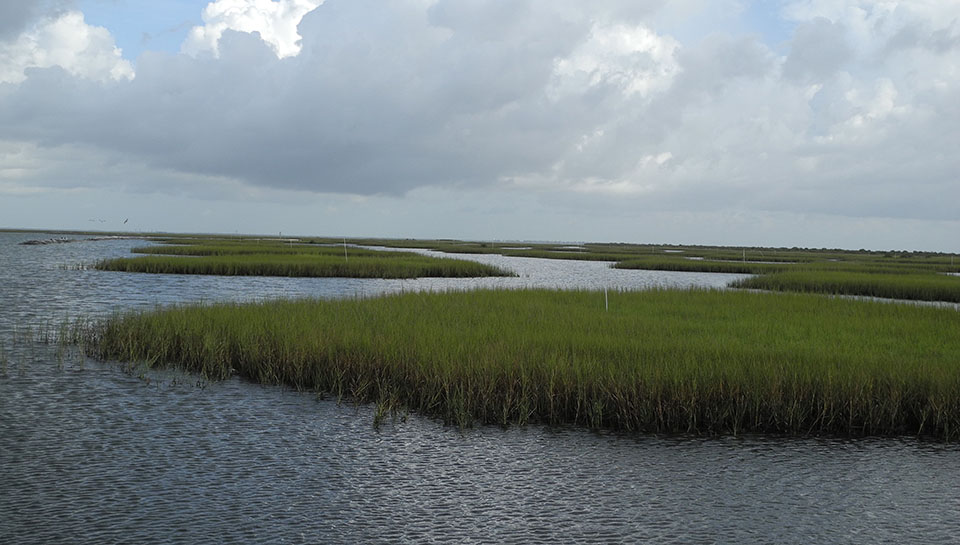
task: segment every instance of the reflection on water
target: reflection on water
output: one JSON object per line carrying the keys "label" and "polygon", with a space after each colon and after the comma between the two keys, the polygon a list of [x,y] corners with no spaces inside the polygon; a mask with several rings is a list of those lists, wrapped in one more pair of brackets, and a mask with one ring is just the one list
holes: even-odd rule
{"label": "reflection on water", "polygon": [[[183,300],[313,295],[349,296],[427,287],[448,290],[447,282],[227,278],[136,275],[60,268],[126,253],[137,241],[112,241],[16,248],[19,235],[1,235],[0,312],[0,412],[0,543],[199,543],[598,542],[711,543],[955,543],[960,527],[960,446],[899,440],[656,437],[537,427],[504,430],[490,426],[461,432],[415,415],[374,429],[372,411],[274,387],[264,387],[235,380],[205,384],[186,374],[131,372],[14,338],[17,327],[41,324],[50,317],[100,313]],[[550,273],[615,288],[636,287],[629,271],[622,277],[588,277],[596,263],[549,262]],[[525,275],[511,282],[540,282],[535,261],[500,258]]]}

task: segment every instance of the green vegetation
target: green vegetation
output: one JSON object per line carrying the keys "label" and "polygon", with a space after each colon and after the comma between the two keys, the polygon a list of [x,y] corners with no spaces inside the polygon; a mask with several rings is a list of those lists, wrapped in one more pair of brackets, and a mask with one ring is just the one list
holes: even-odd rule
{"label": "green vegetation", "polygon": [[[615,261],[638,260],[638,264],[665,262],[687,267],[691,261],[704,272],[710,272],[715,262],[735,262],[740,265],[768,264],[789,266],[799,264],[825,264],[836,263],[854,266],[912,267],[932,270],[960,272],[960,256],[931,252],[884,252],[860,250],[789,248],[746,248],[610,243],[591,243],[571,244],[510,242],[476,242],[452,240],[376,239],[346,239],[350,243],[401,248],[420,248],[452,253],[500,254],[510,256]],[[340,243],[340,239],[313,238],[308,240],[319,243]],[[623,268],[646,268],[639,266]]]}
{"label": "green vegetation", "polygon": [[[695,246],[672,246],[588,243],[571,245],[535,243],[486,243],[449,240],[353,240],[374,245],[423,248],[452,253],[495,253],[508,256],[612,261],[615,268],[696,272],[754,274],[762,277],[734,283],[734,287],[822,293],[952,302],[957,302],[957,282],[939,273],[960,272],[960,260],[956,255],[927,252],[904,252],[848,251],[837,249],[769,248],[734,248]],[[332,243],[333,239],[313,239],[314,242]]]}
{"label": "green vegetation", "polygon": [[675,271],[721,273],[759,274],[784,270],[794,265],[786,264],[752,263],[747,262],[704,260],[694,260],[677,257],[661,256],[653,256],[649,257],[630,259],[614,263],[614,268],[627,269],[660,270]]}
{"label": "green vegetation", "polygon": [[135,248],[136,253],[165,254],[103,260],[96,264],[96,269],[113,271],[155,273],[313,277],[392,278],[508,276],[513,274],[498,268],[470,261],[430,257],[407,252],[369,250],[365,249],[284,243],[258,240],[240,241],[214,241],[202,239],[192,239],[188,242],[178,240],[166,245]]}
{"label": "green vegetation", "polygon": [[[446,276],[450,277],[507,275],[511,273],[479,265],[425,265],[425,257],[405,254],[413,260],[403,264],[399,259],[391,264],[361,262],[358,248],[350,248],[351,264],[336,262],[343,244],[428,249],[453,254],[497,254],[517,257],[609,261],[616,268],[696,272],[753,274],[764,276],[736,283],[733,287],[934,301],[957,302],[956,282],[938,273],[960,273],[960,256],[937,252],[881,251],[796,248],[726,247],[609,243],[565,243],[481,242],[446,239],[429,240],[352,238],[290,238],[242,235],[187,235],[153,234],[144,237],[163,242],[163,246],[136,248],[135,252],[167,255],[163,258],[106,261],[97,264],[97,268],[127,271],[202,274],[243,274],[248,275],[385,277]],[[81,234],[73,231],[46,231],[52,234]],[[319,255],[316,261],[292,256]],[[189,259],[174,260],[168,256],[196,256]],[[196,257],[219,257],[224,258],[205,261]],[[368,251],[367,257],[386,257]],[[95,232],[99,234],[132,234]]]}
{"label": "green vegetation", "polygon": [[[699,272],[752,274],[761,276],[733,283],[731,287],[937,301],[960,302],[960,280],[939,273],[960,271],[955,255],[918,252],[882,252],[769,248],[735,248],[617,244],[486,243],[450,240],[326,239],[282,239],[267,237],[239,237],[185,236],[159,239],[164,245],[135,248],[134,253],[156,254],[148,257],[102,261],[96,268],[132,272],[243,275],[296,276],[339,276],[365,278],[404,278],[430,276],[459,277],[506,275],[510,273],[492,267],[462,260],[441,260],[407,252],[388,252],[357,248],[355,244],[404,248],[424,248],[454,254],[497,254],[519,257],[612,261],[615,268]],[[347,242],[352,243],[345,258],[344,251]]]}
{"label": "green vegetation", "polygon": [[378,414],[409,410],[436,416],[456,425],[547,423],[654,432],[880,435],[915,434],[955,440],[960,434],[960,314],[951,310],[834,299],[807,295],[746,292],[660,290],[612,294],[607,312],[602,292],[484,291],[439,294],[411,293],[364,300],[300,301],[188,306],[118,316],[85,329],[88,350],[100,358],[171,365],[218,379],[235,373],[260,383],[281,383],[378,405]]}
{"label": "green vegetation", "polygon": [[937,274],[922,273],[910,274],[879,274],[831,271],[795,271],[764,275],[741,280],[731,283],[731,287],[783,291],[808,292],[902,299],[911,299],[960,303],[960,277]]}
{"label": "green vegetation", "polygon": [[622,261],[615,264],[616,268],[737,273],[753,274],[758,276],[733,282],[730,287],[831,294],[933,301],[960,302],[960,279],[942,274],[955,271],[957,267],[949,256],[930,257],[900,256],[834,252],[828,253],[829,259],[814,260],[809,252],[802,252],[793,263],[757,263],[700,259],[695,260],[672,257],[655,256]]}

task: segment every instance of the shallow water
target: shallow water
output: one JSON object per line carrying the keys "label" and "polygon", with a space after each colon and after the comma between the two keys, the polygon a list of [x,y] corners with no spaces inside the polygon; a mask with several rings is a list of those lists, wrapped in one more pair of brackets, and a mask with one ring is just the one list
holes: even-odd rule
{"label": "shallow water", "polygon": [[[127,253],[139,241],[106,241],[26,247],[14,243],[35,236],[0,234],[0,510],[0,543],[162,543],[631,542],[680,543],[957,543],[960,526],[960,447],[907,439],[839,440],[827,439],[659,437],[537,427],[504,430],[490,426],[463,432],[415,415],[374,429],[372,408],[343,405],[308,394],[232,380],[206,385],[190,375],[127,370],[121,365],[96,363],[68,350],[30,342],[24,332],[51,319],[183,301],[298,296],[351,296],[421,288],[452,289],[456,282],[229,278],[111,273],[60,267]],[[538,283],[554,274],[568,278],[567,287],[629,288],[671,282],[690,282],[690,275],[649,277],[641,271],[615,271],[605,277],[603,264],[551,261],[538,270],[537,260],[483,257],[502,260],[525,276],[493,282]]]}

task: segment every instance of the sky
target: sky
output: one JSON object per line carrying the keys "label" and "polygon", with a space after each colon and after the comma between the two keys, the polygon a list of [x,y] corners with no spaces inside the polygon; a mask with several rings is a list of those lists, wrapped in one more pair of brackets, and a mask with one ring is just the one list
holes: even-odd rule
{"label": "sky", "polygon": [[0,0],[0,227],[410,238],[437,238],[911,250],[960,252],[960,0],[799,0],[244,0]]}

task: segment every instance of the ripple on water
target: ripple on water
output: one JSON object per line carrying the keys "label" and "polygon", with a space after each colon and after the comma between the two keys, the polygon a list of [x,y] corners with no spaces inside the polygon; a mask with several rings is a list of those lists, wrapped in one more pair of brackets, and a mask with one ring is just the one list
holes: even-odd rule
{"label": "ripple on water", "polygon": [[[479,428],[462,432],[416,416],[372,428],[373,409],[317,400],[313,395],[233,380],[199,385],[196,378],[175,373],[125,374],[118,368],[69,355],[59,359],[54,348],[12,341],[15,324],[39,324],[52,314],[94,314],[183,300],[245,299],[328,289],[341,294],[357,289],[368,295],[373,284],[254,279],[236,284],[203,277],[144,278],[136,275],[64,270],[55,265],[126,253],[137,241],[114,241],[9,249],[10,235],[0,235],[4,258],[21,263],[0,273],[0,338],[10,362],[0,376],[0,543],[363,543],[442,542],[551,543],[564,542],[749,543],[952,543],[960,530],[960,447],[907,440],[658,437],[537,427],[519,429]],[[396,282],[389,289],[409,289],[410,284]]]}
{"label": "ripple on water", "polygon": [[0,536],[17,536],[19,543],[136,541],[172,543],[219,542],[381,542],[446,540],[460,542],[697,541],[825,543],[895,541],[949,543],[955,532],[960,454],[956,446],[903,441],[846,441],[818,439],[652,437],[535,427],[520,429],[481,428],[460,432],[427,419],[411,418],[373,429],[371,408],[340,405],[281,388],[257,386],[235,379],[199,387],[172,374],[155,376],[150,383],[89,360],[81,373],[43,363],[31,366],[22,376],[0,379],[0,430],[4,494],[0,496]]}

